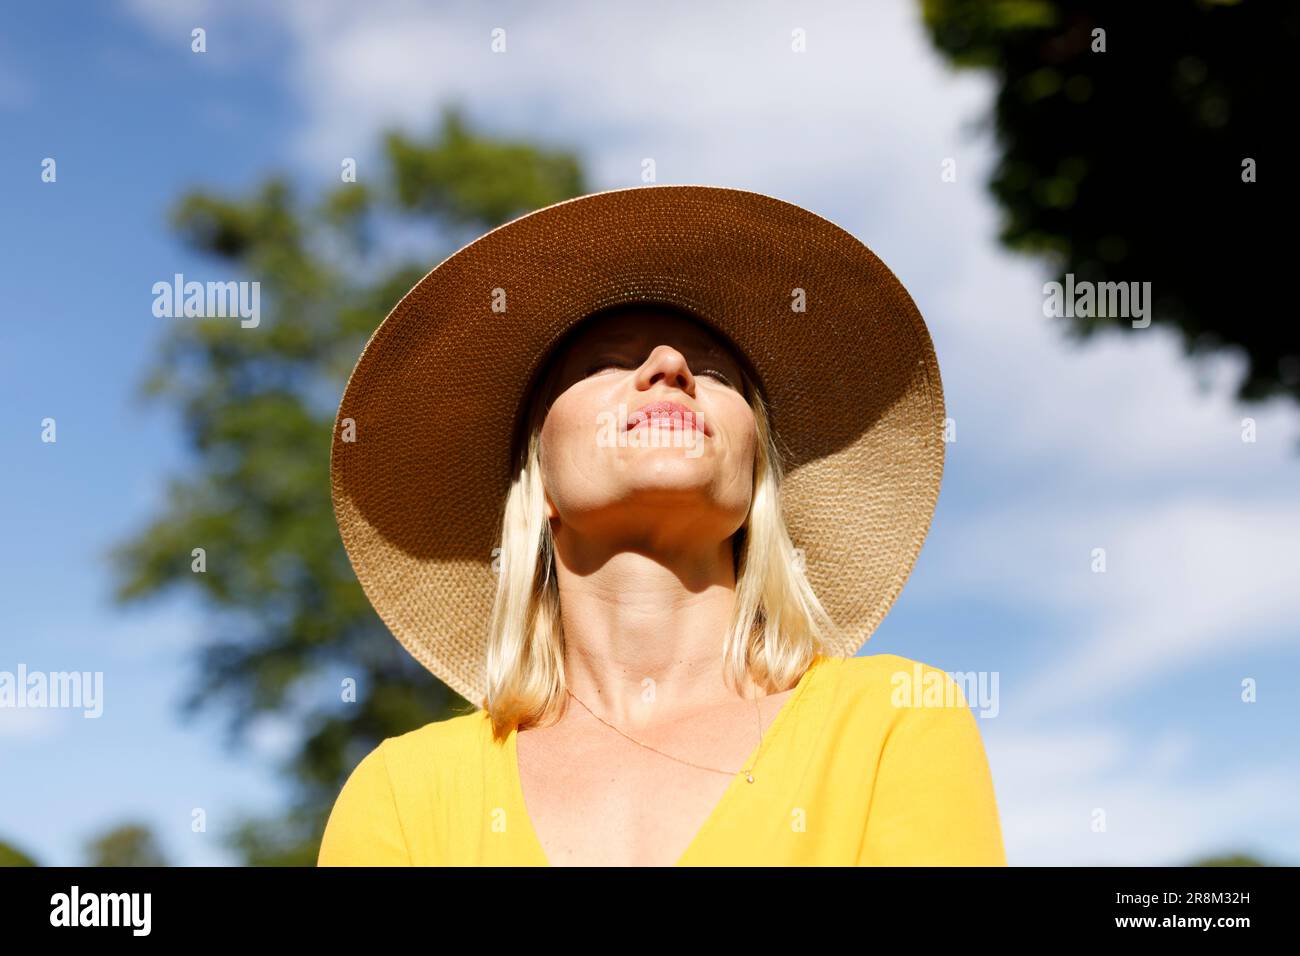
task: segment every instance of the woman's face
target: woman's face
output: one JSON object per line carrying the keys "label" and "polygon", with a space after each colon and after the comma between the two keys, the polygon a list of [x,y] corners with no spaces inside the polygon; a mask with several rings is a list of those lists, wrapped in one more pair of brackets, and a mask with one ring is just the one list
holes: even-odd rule
{"label": "woman's face", "polygon": [[689,527],[695,535],[719,541],[730,537],[744,522],[750,505],[756,436],[754,414],[742,392],[740,365],[729,348],[701,323],[648,305],[589,320],[559,359],[557,396],[545,419],[541,436],[541,461],[549,515],[577,535],[627,536],[653,544],[657,533]]}

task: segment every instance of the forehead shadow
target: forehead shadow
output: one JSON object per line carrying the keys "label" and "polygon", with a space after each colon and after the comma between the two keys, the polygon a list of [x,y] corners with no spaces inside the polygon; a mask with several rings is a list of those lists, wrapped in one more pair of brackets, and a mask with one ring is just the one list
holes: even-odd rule
{"label": "forehead shadow", "polygon": [[725,357],[742,365],[735,349],[706,323],[692,317],[671,311],[635,311],[629,310],[596,315],[580,324],[562,351],[566,354],[579,348],[606,345],[622,345],[630,342],[668,339],[670,344],[683,344],[692,349]]}
{"label": "forehead shadow", "polygon": [[[746,379],[752,381],[758,395],[764,395],[761,379],[751,365],[743,351],[721,332],[702,319],[671,306],[661,307],[651,305],[647,312],[627,306],[617,306],[597,312],[577,322],[553,344],[551,350],[525,390],[524,406],[535,406],[534,411],[543,414],[563,391],[569,357],[578,347],[592,340],[588,337],[598,331],[615,334],[615,338],[607,341],[629,341],[640,333],[634,328],[618,328],[617,318],[634,319],[652,324],[658,319],[681,320],[673,325],[683,330],[710,353],[721,356],[738,368],[743,380],[735,383],[741,390],[747,402],[755,398]],[[522,460],[525,414],[518,414],[516,420],[516,436],[514,442],[516,468]]]}

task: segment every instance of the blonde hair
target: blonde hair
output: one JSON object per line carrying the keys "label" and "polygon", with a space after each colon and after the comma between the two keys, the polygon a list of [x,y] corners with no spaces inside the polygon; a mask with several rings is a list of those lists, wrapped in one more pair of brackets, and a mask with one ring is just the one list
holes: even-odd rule
{"label": "blonde hair", "polygon": [[[551,402],[564,348],[557,346],[536,388],[517,443],[516,470],[505,504],[501,527],[499,577],[490,624],[486,656],[486,696],[481,706],[489,713],[495,738],[504,738],[513,727],[526,728],[561,713],[566,696],[564,649],[554,543],[546,510],[540,463],[540,431]],[[816,654],[825,653],[826,641],[834,626],[815,594],[800,565],[781,511],[782,457],[760,386],[739,352],[733,348],[741,367],[742,391],[754,414],[757,436],[751,505],[746,520],[732,537],[736,572],[736,600],[732,623],[722,649],[724,678],[739,693],[746,674],[773,694],[789,688],[798,681]]]}

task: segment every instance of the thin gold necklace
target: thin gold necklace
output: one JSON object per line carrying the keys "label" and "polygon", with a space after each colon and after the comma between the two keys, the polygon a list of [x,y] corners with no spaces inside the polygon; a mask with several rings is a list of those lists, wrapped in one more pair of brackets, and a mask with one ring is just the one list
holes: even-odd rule
{"label": "thin gold necklace", "polygon": [[[579,698],[566,688],[567,693],[588,711],[592,716],[624,737],[644,748],[679,762],[696,768],[715,772],[734,777],[736,772],[728,771],[704,766],[690,762],[666,753],[637,740],[597,715]],[[764,744],[761,709],[758,703],[759,698],[754,698],[758,718],[759,740],[758,751],[755,755],[754,765],[758,760]],[[754,778],[752,772],[754,764],[743,771],[747,782],[754,783]]]}

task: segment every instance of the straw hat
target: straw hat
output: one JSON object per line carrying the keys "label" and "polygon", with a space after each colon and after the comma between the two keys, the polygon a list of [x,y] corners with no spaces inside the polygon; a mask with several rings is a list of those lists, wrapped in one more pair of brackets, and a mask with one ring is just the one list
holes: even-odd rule
{"label": "straw hat", "polygon": [[497,580],[492,565],[512,470],[512,442],[533,382],[557,339],[586,316],[607,306],[644,300],[689,310],[734,343],[762,382],[785,459],[784,516],[795,547],[803,549],[807,577],[842,635],[830,652],[850,657],[863,645],[892,605],[920,552],[936,505],[944,462],[944,402],[935,351],[919,310],[894,274],[852,234],[801,207],[764,195],[728,188],[658,185],[598,192],[549,206],[497,227],[440,263],[407,293],[372,335],[352,373],[338,410],[331,456],[333,505],[343,540],[363,590],[391,632],[426,668],[469,701],[482,705],[487,631]]}

